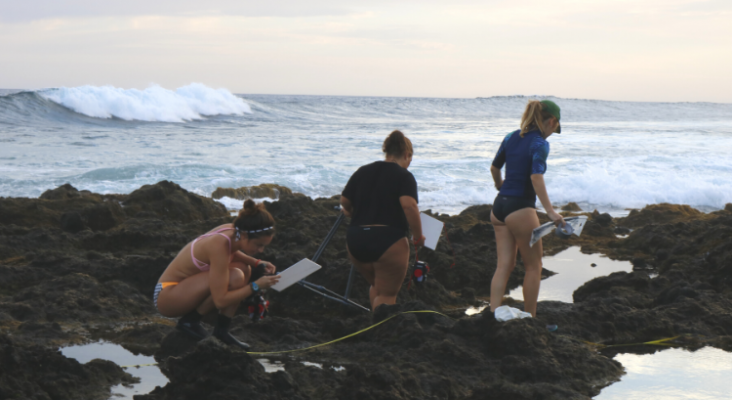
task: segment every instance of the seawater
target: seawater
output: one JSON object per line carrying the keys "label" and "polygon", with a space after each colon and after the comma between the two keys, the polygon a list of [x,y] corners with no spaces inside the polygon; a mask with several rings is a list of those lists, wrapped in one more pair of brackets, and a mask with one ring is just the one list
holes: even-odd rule
{"label": "seawater", "polygon": [[695,351],[680,349],[669,349],[650,354],[618,354],[613,358],[623,365],[627,375],[623,376],[620,381],[605,388],[595,399],[600,400],[643,400],[647,399],[662,400],[720,400],[729,399],[732,392],[732,383],[729,378],[732,368],[732,354],[715,348],[706,347]]}
{"label": "seawater", "polygon": [[155,389],[156,386],[165,387],[169,381],[159,369],[153,357],[134,354],[117,344],[106,342],[99,342],[83,345],[78,345],[61,348],[61,352],[64,356],[75,359],[80,363],[85,364],[94,359],[102,359],[114,362],[120,366],[127,366],[126,371],[136,377],[140,378],[140,382],[131,386],[117,385],[111,388],[111,399],[126,400],[132,400],[135,394],[145,394]]}
{"label": "seawater", "polygon": [[[612,260],[600,254],[585,254],[580,252],[580,247],[573,246],[553,256],[546,256],[542,258],[543,268],[551,271],[556,274],[545,278],[541,281],[538,301],[559,301],[573,303],[573,294],[577,289],[596,277],[607,276],[615,272],[632,272],[632,266],[631,262]],[[519,286],[508,293],[508,296],[516,300],[523,301],[523,287]]]}
{"label": "seawater", "polygon": [[[37,197],[46,190],[68,182],[79,189],[102,193],[128,193],[144,185],[168,179],[195,193],[208,196],[218,187],[238,187],[274,182],[315,198],[339,194],[352,173],[360,166],[383,158],[380,146],[388,133],[398,128],[414,141],[415,153],[411,169],[418,181],[421,208],[454,214],[471,205],[492,203],[496,193],[488,168],[504,136],[517,128],[526,102],[534,97],[519,96],[466,99],[308,96],[233,94],[226,90],[192,84],[172,91],[156,86],[141,90],[89,86],[0,92],[0,197]],[[546,178],[551,200],[556,204],[574,201],[584,208],[623,214],[624,209],[664,202],[687,204],[706,211],[719,209],[732,200],[732,163],[728,154],[732,149],[732,104],[618,102],[548,97],[561,105],[563,134],[550,136],[551,150]],[[241,201],[224,201],[231,210],[241,206]]]}

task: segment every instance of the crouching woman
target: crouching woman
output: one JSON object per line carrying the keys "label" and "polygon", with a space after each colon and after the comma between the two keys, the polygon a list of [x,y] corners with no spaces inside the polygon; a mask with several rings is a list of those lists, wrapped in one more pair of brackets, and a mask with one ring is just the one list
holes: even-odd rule
{"label": "crouching woman", "polygon": [[[161,275],[154,292],[154,303],[158,311],[165,317],[181,317],[175,328],[198,340],[208,337],[208,333],[200,324],[202,316],[218,310],[218,316],[213,333],[216,338],[229,345],[247,349],[249,345],[236,339],[228,332],[232,317],[243,300],[277,283],[280,275],[273,275],[277,269],[273,264],[254,258],[272,241],[274,233],[274,219],[262,204],[256,204],[251,200],[246,200],[243,208],[232,223],[219,226],[189,243],[184,247]],[[264,269],[265,275],[250,283],[253,269],[261,264]]]}
{"label": "crouching woman", "polygon": [[351,217],[351,223],[347,235],[347,248],[350,259],[357,269],[371,285],[369,293],[372,312],[381,304],[394,305],[408,268],[409,254],[408,230],[410,229],[415,239],[415,250],[424,243],[418,205],[417,183],[414,177],[407,169],[411,163],[413,155],[412,142],[396,129],[387,137],[383,144],[382,149],[385,154],[385,160],[376,162],[360,167],[350,178],[342,194],[340,201],[345,214]]}

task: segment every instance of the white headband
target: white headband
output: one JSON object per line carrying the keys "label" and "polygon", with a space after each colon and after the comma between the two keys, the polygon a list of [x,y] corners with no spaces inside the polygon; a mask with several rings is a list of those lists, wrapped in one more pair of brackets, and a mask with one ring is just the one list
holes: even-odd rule
{"label": "white headband", "polygon": [[[243,231],[249,234],[262,232],[266,231],[271,230],[275,227],[271,226],[269,227],[264,228],[256,230]],[[241,232],[239,228],[237,227],[235,227],[236,233],[236,240],[240,240],[241,234],[240,235]]]}

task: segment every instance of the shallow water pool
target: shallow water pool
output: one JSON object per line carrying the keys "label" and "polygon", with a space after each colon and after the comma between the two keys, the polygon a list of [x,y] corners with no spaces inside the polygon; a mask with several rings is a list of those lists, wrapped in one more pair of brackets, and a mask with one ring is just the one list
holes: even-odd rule
{"label": "shallow water pool", "polygon": [[732,398],[732,353],[709,347],[694,351],[680,349],[670,349],[651,354],[617,354],[614,358],[624,366],[627,374],[622,377],[621,381],[604,388],[595,399],[602,400],[644,400],[648,399],[659,400],[719,400]]}
{"label": "shallow water pool", "polygon": [[264,358],[260,359],[256,359],[265,369],[266,374],[267,373],[273,373],[279,371],[284,371],[285,369],[284,363],[280,361],[274,360],[276,361],[272,361],[268,359],[262,359]]}
{"label": "shallow water pool", "polygon": [[484,306],[476,307],[470,307],[466,309],[465,314],[469,316],[481,313],[484,309],[488,307],[488,305],[482,305]]}
{"label": "shallow water pool", "polygon": [[[554,275],[542,280],[539,295],[538,301],[551,300],[573,303],[572,295],[574,291],[588,281],[600,276],[606,276],[612,273],[621,271],[632,272],[632,264],[627,261],[616,261],[599,254],[584,254],[580,252],[580,248],[575,246],[552,256],[543,257],[543,267],[555,273]],[[514,299],[523,301],[522,287],[520,286],[507,294]],[[597,266],[592,267],[593,263]]]}
{"label": "shallow water pool", "polygon": [[[98,342],[95,343],[65,347],[60,349],[61,353],[68,358],[73,358],[83,364],[95,359],[102,359],[111,361],[120,366],[143,365],[156,363],[155,358],[141,355],[135,355],[121,346],[110,342]],[[152,391],[157,386],[163,387],[169,382],[167,378],[156,365],[127,368],[125,371],[136,377],[140,378],[140,383],[127,387],[121,385],[117,385],[111,388],[111,392],[110,399],[127,399],[132,400],[134,395],[139,394],[146,394]]]}
{"label": "shallow water pool", "polygon": [[[274,361],[267,359],[262,358],[260,359],[256,359],[265,369],[265,373],[272,373],[285,370],[285,365],[281,361],[275,360]],[[301,361],[301,364],[308,366],[312,366],[323,370],[323,364],[305,361]],[[345,367],[341,366],[330,367],[335,371],[345,371]]]}

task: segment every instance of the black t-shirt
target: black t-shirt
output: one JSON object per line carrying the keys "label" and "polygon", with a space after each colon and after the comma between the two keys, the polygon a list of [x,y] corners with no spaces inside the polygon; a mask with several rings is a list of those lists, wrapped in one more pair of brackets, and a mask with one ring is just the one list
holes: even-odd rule
{"label": "black t-shirt", "polygon": [[353,208],[351,226],[376,225],[386,225],[407,231],[408,223],[400,201],[400,196],[411,196],[418,202],[417,184],[413,175],[406,169],[393,162],[378,161],[361,167],[352,175],[343,191],[342,195],[351,201]]}

